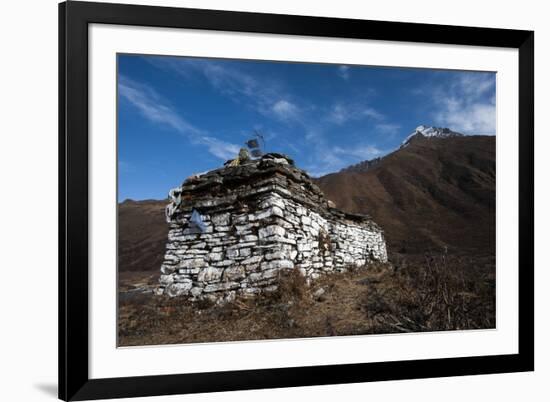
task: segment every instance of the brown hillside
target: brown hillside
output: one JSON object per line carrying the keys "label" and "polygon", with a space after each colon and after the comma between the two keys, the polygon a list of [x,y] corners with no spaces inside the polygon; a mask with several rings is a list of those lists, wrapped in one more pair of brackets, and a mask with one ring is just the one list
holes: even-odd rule
{"label": "brown hillside", "polygon": [[449,251],[487,254],[494,253],[495,245],[495,137],[481,136],[466,136],[449,138],[419,138],[382,159],[372,167],[365,168],[364,164],[322,177],[316,181],[326,195],[340,208],[352,212],[370,214],[385,231],[390,251],[404,253],[423,253],[430,250],[440,250],[448,247]]}
{"label": "brown hillside", "polygon": [[155,200],[135,201],[127,200],[118,205],[118,255],[119,271],[159,271],[163,259],[168,231],[168,225],[165,219],[164,209],[167,204],[167,200]]}

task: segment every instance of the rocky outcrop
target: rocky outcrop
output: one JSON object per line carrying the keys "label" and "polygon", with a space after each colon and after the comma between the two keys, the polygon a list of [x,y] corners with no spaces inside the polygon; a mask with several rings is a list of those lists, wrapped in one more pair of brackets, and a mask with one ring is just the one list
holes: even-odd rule
{"label": "rocky outcrop", "polygon": [[305,172],[295,167],[293,161],[284,155],[271,153],[237,166],[229,166],[188,178],[181,187],[170,191],[171,202],[166,209],[166,216],[170,227],[158,293],[173,296],[185,296],[195,299],[204,297],[219,300],[230,300],[238,294],[251,295],[276,289],[279,274],[282,270],[297,269],[307,278],[314,279],[325,273],[345,270],[351,266],[363,266],[372,261],[387,261],[384,233],[368,216],[348,214],[334,208]]}

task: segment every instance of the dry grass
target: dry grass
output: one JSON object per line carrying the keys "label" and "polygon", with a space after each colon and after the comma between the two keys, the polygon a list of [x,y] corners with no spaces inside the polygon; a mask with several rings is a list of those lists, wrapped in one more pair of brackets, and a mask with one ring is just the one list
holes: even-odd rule
{"label": "dry grass", "polygon": [[[431,255],[404,259],[394,256],[395,265],[374,265],[367,268],[323,277],[308,287],[303,277],[295,270],[281,276],[279,290],[251,299],[238,299],[234,302],[219,306],[204,302],[196,303],[145,294],[134,294],[130,297],[119,297],[119,346],[268,339],[426,331],[495,328],[495,291],[494,258],[470,258],[444,255]],[[151,280],[150,273],[144,273],[147,278]],[[136,276],[126,279],[136,281]]]}
{"label": "dry grass", "polygon": [[475,260],[452,257],[443,254],[438,256],[428,255],[424,256],[423,263],[417,262],[410,263],[405,261],[398,265],[391,276],[392,280],[382,277],[377,282],[368,284],[368,291],[364,296],[363,302],[369,315],[374,324],[374,332],[380,333],[389,332],[407,332],[495,328],[495,287],[494,260],[490,259]]}

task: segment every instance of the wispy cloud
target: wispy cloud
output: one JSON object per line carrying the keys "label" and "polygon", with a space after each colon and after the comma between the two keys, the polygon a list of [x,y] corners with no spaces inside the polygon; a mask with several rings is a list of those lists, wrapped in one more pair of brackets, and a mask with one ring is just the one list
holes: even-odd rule
{"label": "wispy cloud", "polygon": [[491,73],[462,73],[446,84],[437,86],[430,92],[435,109],[433,117],[436,124],[447,127],[466,134],[496,134],[496,109],[494,93],[495,89],[495,76]]}
{"label": "wispy cloud", "polygon": [[162,99],[154,89],[148,86],[131,80],[123,76],[120,76],[118,85],[119,95],[128,101],[140,111],[144,117],[155,123],[160,123],[168,126],[183,134],[194,135],[199,135],[200,131],[180,117],[171,107],[163,103]]}
{"label": "wispy cloud", "polygon": [[350,67],[348,66],[342,65],[338,67],[338,75],[345,80],[348,80],[350,77]]}
{"label": "wispy cloud", "polygon": [[444,109],[435,115],[435,119],[438,124],[447,127],[451,127],[457,131],[468,134],[495,134],[496,129],[495,114],[495,106],[491,104],[477,103],[468,104],[454,99],[446,99],[443,102]]}
{"label": "wispy cloud", "polygon": [[157,67],[165,70],[169,70],[188,79],[194,75],[202,76],[215,89],[221,94],[226,96],[240,104],[244,103],[265,116],[279,120],[287,123],[300,121],[302,110],[292,98],[290,94],[285,91],[282,84],[272,79],[261,79],[257,75],[248,74],[243,70],[233,67],[227,63],[223,63],[212,60],[202,60],[186,58],[179,58],[149,57],[144,59]]}
{"label": "wispy cloud", "polygon": [[491,73],[466,73],[459,76],[457,80],[452,85],[455,90],[462,93],[469,98],[478,98],[484,95],[490,91],[493,92],[495,85],[495,76]]}
{"label": "wispy cloud", "polygon": [[341,158],[333,153],[329,151],[319,154],[318,158],[305,166],[305,169],[311,177],[320,177],[338,171],[343,167],[346,166],[346,162]]}
{"label": "wispy cloud", "polygon": [[274,114],[280,119],[286,121],[295,120],[299,120],[301,116],[300,109],[296,105],[289,101],[282,99],[273,104],[271,109]]}
{"label": "wispy cloud", "polygon": [[221,159],[225,160],[235,156],[238,152],[240,148],[238,145],[223,141],[210,135],[206,132],[198,128],[191,124],[179,115],[175,109],[152,88],[147,85],[133,81],[124,76],[119,76],[118,91],[120,96],[136,108],[144,117],[152,122],[169,127],[179,134],[185,136],[193,144],[205,146],[211,154]]}
{"label": "wispy cloud", "polygon": [[203,136],[195,140],[195,143],[207,146],[210,153],[215,156],[223,160],[227,160],[235,157],[239,153],[240,146],[221,140],[211,136]]}
{"label": "wispy cloud", "polygon": [[339,155],[356,158],[360,160],[369,160],[377,157],[381,155],[385,152],[373,145],[367,145],[363,144],[357,146],[344,148],[342,147],[335,147],[334,152]]}
{"label": "wispy cloud", "polygon": [[385,116],[370,106],[358,103],[348,104],[337,103],[332,106],[327,117],[327,120],[333,123],[341,125],[351,121],[355,121],[367,118],[377,121],[385,120]]}
{"label": "wispy cloud", "polygon": [[375,125],[375,127],[376,131],[383,134],[393,135],[397,134],[401,130],[401,126],[400,124],[390,123],[379,123]]}
{"label": "wispy cloud", "polygon": [[[334,126],[326,122],[340,126],[352,122],[359,122],[363,130],[362,137],[367,139],[368,133],[375,132],[386,134],[392,134],[399,130],[400,126],[391,122],[385,115],[365,102],[352,101],[334,103],[328,110],[325,116],[318,116],[317,121],[311,121],[305,132],[305,141],[307,142],[309,159],[304,167],[310,175],[317,177],[338,171],[350,165],[384,155],[387,151],[379,148],[373,143],[358,142],[352,145],[352,140],[346,145],[340,141],[339,145],[334,145]],[[336,130],[341,131],[338,127]]]}
{"label": "wispy cloud", "polygon": [[374,158],[380,157],[388,152],[380,149],[373,145],[365,144],[361,144],[351,147],[339,147],[341,146],[331,147],[323,144],[317,147],[315,154],[315,159],[310,161],[306,168],[309,174],[314,177],[319,177],[331,173],[336,172],[355,163],[366,160],[370,160]]}
{"label": "wispy cloud", "polygon": [[383,155],[388,152],[379,148],[376,145],[368,143],[360,143],[346,146],[338,145],[337,146],[327,141],[322,131],[314,130],[309,131],[309,147],[308,151],[309,159],[305,167],[309,174],[314,177],[318,177],[341,170],[343,168],[364,160],[369,160]]}

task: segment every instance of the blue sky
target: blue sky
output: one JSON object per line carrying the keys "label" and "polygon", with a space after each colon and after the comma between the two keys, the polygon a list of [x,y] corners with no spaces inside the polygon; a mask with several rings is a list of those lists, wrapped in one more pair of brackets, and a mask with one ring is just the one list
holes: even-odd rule
{"label": "blue sky", "polygon": [[132,55],[118,55],[118,123],[119,199],[164,199],[171,188],[178,186],[191,174],[221,167],[224,161],[234,157],[254,130],[261,131],[266,139],[266,151],[285,153],[294,158],[298,166],[314,176],[324,175],[361,161],[384,155],[398,148],[402,140],[420,124],[448,127],[465,134],[495,135],[496,114],[495,109],[496,77],[494,73],[336,65]]}

